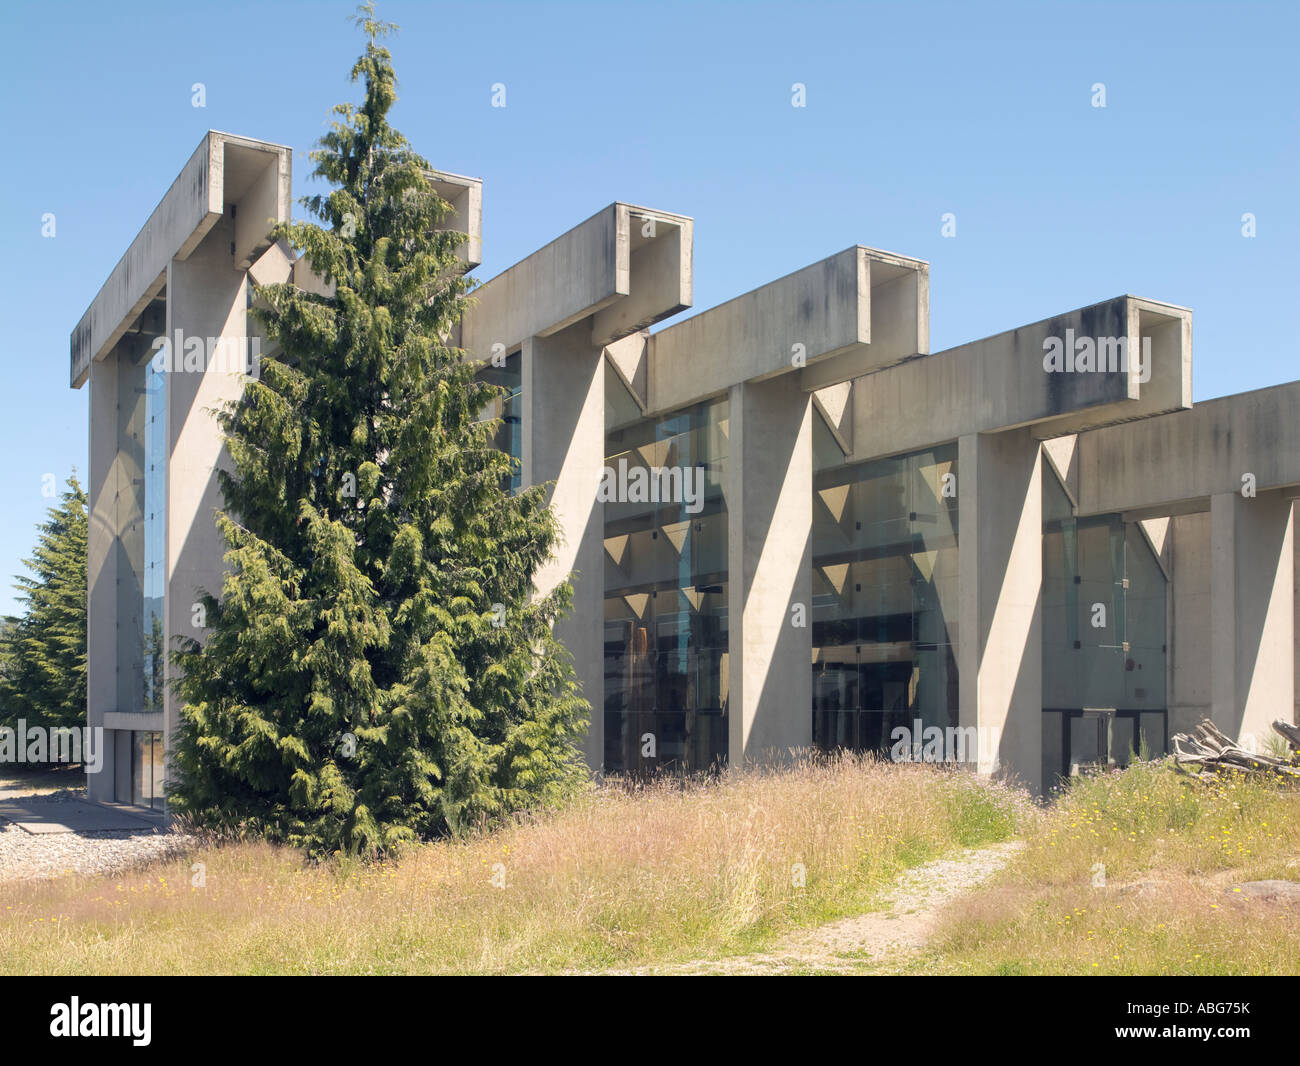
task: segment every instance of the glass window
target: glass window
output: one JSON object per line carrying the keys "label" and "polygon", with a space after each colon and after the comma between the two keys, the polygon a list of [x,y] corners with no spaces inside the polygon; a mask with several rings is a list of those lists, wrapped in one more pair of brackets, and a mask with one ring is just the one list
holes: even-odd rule
{"label": "glass window", "polygon": [[813,739],[823,749],[888,750],[894,727],[957,726],[958,689],[954,642],[957,615],[958,563],[957,449],[955,443],[902,456],[849,465],[837,463],[828,443],[814,478],[812,654]]}
{"label": "glass window", "polygon": [[480,420],[500,420],[494,438],[495,447],[509,455],[513,461],[511,474],[503,481],[503,486],[513,493],[521,488],[522,440],[522,369],[521,354],[516,352],[506,356],[503,366],[486,365],[477,375],[479,379],[500,386],[503,392],[490,403],[480,416]]}
{"label": "glass window", "polygon": [[[607,433],[606,470],[613,491],[605,495],[605,766],[609,772],[637,773],[669,768],[683,772],[708,771],[726,762],[728,640],[727,589],[727,510],[723,494],[728,455],[728,402],[724,397],[660,418],[640,420]],[[607,388],[625,388],[607,374]]]}
{"label": "glass window", "polygon": [[118,385],[118,451],[114,468],[117,536],[114,544],[117,579],[118,686],[117,709],[132,712],[161,710],[163,705],[166,649],[164,602],[166,587],[166,494],[167,458],[166,373],[152,367],[153,348],[145,347],[134,356],[120,349]]}
{"label": "glass window", "polygon": [[1159,755],[1166,751],[1166,614],[1167,578],[1138,522],[1125,522],[1119,514],[1077,517],[1052,467],[1044,461],[1043,470],[1043,779],[1046,787],[1088,765],[1126,765],[1131,751]]}
{"label": "glass window", "polygon": [[155,731],[133,731],[132,735],[131,756],[131,804],[158,809],[163,808],[164,768],[162,733]]}

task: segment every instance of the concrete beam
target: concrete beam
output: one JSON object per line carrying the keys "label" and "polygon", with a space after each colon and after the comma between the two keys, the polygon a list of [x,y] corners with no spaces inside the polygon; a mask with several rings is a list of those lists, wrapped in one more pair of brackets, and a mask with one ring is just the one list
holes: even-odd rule
{"label": "concrete beam", "polygon": [[[912,359],[870,376],[869,386],[855,390],[855,461],[913,450],[969,434],[1032,426],[1032,436],[1046,438],[1072,433],[1086,427],[1144,417],[1190,405],[1190,311],[1127,296],[1123,296],[928,356]],[[1136,362],[1127,369],[1050,372],[1044,367],[1045,345],[1050,339],[1124,342],[1125,350],[1139,352],[1149,336],[1152,364],[1149,380],[1142,383]]]}
{"label": "concrete beam", "polygon": [[1174,514],[1206,509],[1210,497],[1224,493],[1241,493],[1244,475],[1253,475],[1256,492],[1300,487],[1300,381],[1199,403],[1190,410],[1095,430],[1078,435],[1079,514],[1091,514],[1121,511]]}
{"label": "concrete beam", "polygon": [[443,222],[445,230],[463,233],[467,236],[463,248],[466,270],[472,270],[482,264],[482,180],[441,171],[429,171],[428,176],[437,194],[452,206],[453,214]]}
{"label": "concrete beam", "polygon": [[461,345],[476,359],[489,359],[494,351],[507,352],[520,346],[527,337],[552,335],[590,317],[589,338],[593,346],[605,345],[644,328],[691,305],[692,222],[688,218],[616,202],[478,288],[473,294],[476,304],[463,321]]}
{"label": "concrete beam", "polygon": [[855,246],[650,336],[649,406],[652,411],[670,411],[715,395],[735,385],[799,371],[801,388],[811,392],[913,356],[928,344],[928,320],[922,309],[928,305],[928,267],[923,262]]}
{"label": "concrete beam", "polygon": [[[70,337],[70,384],[77,389],[86,381],[92,360],[103,359],[146,307],[162,290],[169,261],[187,258],[223,214],[238,219],[230,253],[235,262],[245,267],[269,245],[267,221],[290,217],[291,150],[285,147],[210,130],[108,277]],[[243,219],[238,218],[238,206],[244,205]]]}

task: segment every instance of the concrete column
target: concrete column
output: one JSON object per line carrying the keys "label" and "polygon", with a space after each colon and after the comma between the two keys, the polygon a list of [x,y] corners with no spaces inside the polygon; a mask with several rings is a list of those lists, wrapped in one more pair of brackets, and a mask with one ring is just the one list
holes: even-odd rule
{"label": "concrete column", "polygon": [[[93,729],[103,727],[105,713],[117,710],[117,513],[118,507],[117,442],[118,359],[115,351],[90,365],[88,503],[87,725]],[[114,748],[106,734],[103,763],[99,774],[87,774],[88,796],[95,801],[113,800]]]}
{"label": "concrete column", "polygon": [[738,768],[746,762],[788,757],[790,749],[811,747],[811,645],[812,395],[800,389],[798,375],[787,375],[730,387],[730,447],[726,497],[728,509],[729,719],[729,766]]}
{"label": "concrete column", "polygon": [[1248,499],[1235,492],[1214,495],[1211,499],[1211,611],[1209,648],[1213,720],[1226,734],[1241,739],[1252,733],[1259,744],[1272,734],[1271,721],[1286,717],[1294,705],[1294,556],[1293,501],[1275,490]]}
{"label": "concrete column", "polygon": [[1042,528],[1040,445],[1024,429],[994,434],[970,434],[959,438],[958,461],[959,539],[959,624],[956,632],[961,727],[979,727],[979,772],[1010,771],[1031,791],[1041,791],[1042,681],[1041,610]]}
{"label": "concrete column", "polygon": [[[172,260],[168,267],[166,327],[173,367],[166,379],[168,464],[166,490],[166,533],[167,584],[164,608],[164,624],[170,654],[177,637],[203,639],[204,629],[194,627],[194,608],[200,588],[220,598],[225,570],[225,545],[215,525],[215,511],[225,506],[217,478],[218,467],[229,467],[230,462],[214,412],[241,395],[246,376],[214,360],[202,370],[185,369],[185,350],[175,350],[178,329],[183,343],[199,337],[208,351],[208,339],[227,338],[234,344],[248,333],[246,271],[239,269],[230,251],[235,227],[227,213],[186,260]],[[168,684],[164,699],[163,728],[168,772],[171,777],[171,736],[178,723],[178,701]],[[170,660],[166,668],[169,681],[176,675]]]}
{"label": "concrete column", "polygon": [[554,482],[551,501],[559,520],[563,539],[553,559],[536,574],[535,585],[543,595],[573,572],[573,612],[557,624],[555,634],[571,653],[584,698],[591,704],[591,725],[582,749],[591,769],[600,771],[604,758],[603,628],[604,616],[604,506],[597,498],[604,462],[604,363],[601,349],[592,347],[590,323],[585,321],[551,336],[526,339],[522,348],[522,481],[526,485]]}

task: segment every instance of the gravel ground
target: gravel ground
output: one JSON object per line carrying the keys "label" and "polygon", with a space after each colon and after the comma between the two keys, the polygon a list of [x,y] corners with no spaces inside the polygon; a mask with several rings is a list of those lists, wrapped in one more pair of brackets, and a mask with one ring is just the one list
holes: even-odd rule
{"label": "gravel ground", "polygon": [[[196,844],[193,837],[161,827],[93,832],[32,834],[9,822],[0,821],[0,882],[57,877],[69,874],[106,874],[184,853]],[[32,806],[86,799],[84,789],[61,789],[48,793],[29,779],[0,779],[0,798],[21,799]]]}

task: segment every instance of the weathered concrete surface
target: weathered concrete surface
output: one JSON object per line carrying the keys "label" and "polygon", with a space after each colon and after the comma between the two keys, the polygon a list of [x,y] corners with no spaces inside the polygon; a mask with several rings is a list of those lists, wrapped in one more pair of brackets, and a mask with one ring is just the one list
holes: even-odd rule
{"label": "weathered concrete surface", "polygon": [[[474,291],[475,305],[462,324],[461,344],[474,358],[489,359],[495,350],[503,354],[520,346],[527,337],[550,335],[591,317],[589,343],[602,345],[639,330],[690,305],[691,223],[686,217],[615,202]],[[600,317],[601,312],[630,296],[627,306]],[[655,237],[645,236],[645,224],[653,215]]]}
{"label": "weathered concrete surface", "polygon": [[[214,131],[209,131],[115,267],[71,335],[70,382],[79,388],[87,378],[92,359],[103,359],[162,288],[166,268],[171,259],[186,259],[231,203],[245,202],[245,211],[234,236],[236,261],[247,263],[266,247],[266,218],[288,218],[290,209],[291,148]],[[273,179],[268,184],[260,177],[267,166],[273,168]]]}
{"label": "weathered concrete surface", "polygon": [[554,335],[530,337],[522,348],[522,481],[526,486],[554,482],[550,501],[564,536],[555,556],[535,574],[534,585],[544,595],[573,573],[573,612],[555,626],[555,633],[572,655],[584,697],[591,703],[591,725],[583,748],[590,767],[600,769],[604,758],[603,634],[604,612],[604,505],[597,497],[604,464],[605,429],[604,418],[605,361],[600,348],[591,346],[589,324],[581,321]]}
{"label": "weathered concrete surface", "polygon": [[1228,735],[1241,740],[1251,734],[1259,745],[1272,734],[1271,723],[1294,707],[1294,504],[1287,494],[1276,492],[1245,499],[1238,493],[1219,493],[1211,499],[1211,616],[1209,648],[1214,722]]}
{"label": "weathered concrete surface", "polygon": [[1172,580],[1169,587],[1168,636],[1168,731],[1170,736],[1180,732],[1191,732],[1204,719],[1212,716],[1211,666],[1211,620],[1210,514],[1203,512],[1176,516],[1171,519],[1172,535],[1171,558]]}
{"label": "weathered concrete surface", "polygon": [[[654,334],[649,339],[648,407],[654,412],[671,411],[739,384],[797,371],[804,389],[812,391],[909,358],[928,342],[928,329],[918,311],[928,297],[927,264],[855,246]],[[873,287],[872,277],[883,278],[879,287]]]}
{"label": "weathered concrete surface", "polygon": [[1241,491],[1243,474],[1253,474],[1257,492],[1300,485],[1300,381],[1198,403],[1193,409],[1082,433],[1079,437],[1079,510],[1081,514],[1168,509],[1186,501],[1199,501],[1198,509],[1205,509],[1211,495]]}
{"label": "weathered concrete surface", "polygon": [[[1190,404],[1190,313],[1126,295],[928,356],[912,359],[874,374],[855,390],[854,460],[914,450],[967,435],[1031,425],[1037,438],[1061,436],[1088,426],[1138,418]],[[1141,384],[1135,365],[1125,370],[1050,372],[1044,368],[1045,340],[1066,337],[1069,330],[1077,337],[1125,339],[1129,351],[1140,350],[1141,337],[1130,330],[1160,331],[1159,343],[1153,339],[1151,380]],[[1164,307],[1169,314],[1153,315],[1152,307]]]}
{"label": "weathered concrete surface", "polygon": [[1042,648],[1041,644],[1042,524],[1040,445],[1027,430],[995,434],[967,434],[958,440],[959,560],[959,617],[956,635],[961,726],[980,728],[979,772],[1011,771],[1031,793],[1042,790]]}
{"label": "weathered concrete surface", "polygon": [[482,180],[442,171],[431,171],[428,175],[431,183],[440,197],[452,206],[453,214],[443,221],[442,229],[464,233],[466,240],[461,250],[466,270],[471,270],[482,264]]}
{"label": "weathered concrete surface", "polygon": [[734,386],[730,391],[730,454],[727,481],[729,579],[729,765],[789,757],[790,749],[811,747],[811,655],[812,401],[793,374],[771,380]]}

